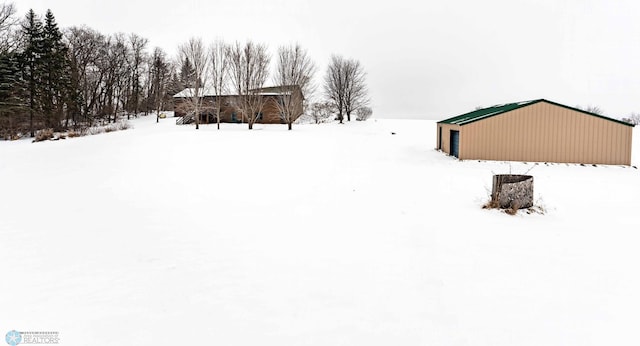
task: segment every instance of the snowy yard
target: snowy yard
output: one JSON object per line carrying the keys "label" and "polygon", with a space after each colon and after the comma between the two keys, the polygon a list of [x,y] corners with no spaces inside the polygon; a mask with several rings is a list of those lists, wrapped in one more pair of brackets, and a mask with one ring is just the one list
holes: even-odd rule
{"label": "snowy yard", "polygon": [[[0,334],[12,330],[59,331],[61,345],[624,345],[640,345],[638,312],[640,308],[640,217],[640,170],[631,167],[459,161],[434,150],[436,132],[433,120],[373,120],[346,124],[300,125],[288,132],[285,125],[259,125],[251,132],[243,125],[206,125],[196,132],[192,126],[175,126],[175,118],[162,119],[159,125],[152,116],[132,121],[134,129],[86,137],[32,144],[26,141],[0,143]],[[523,173],[532,170],[536,198],[548,213],[512,216],[480,208],[487,200],[493,173]],[[640,145],[636,128],[633,165],[640,165]]]}

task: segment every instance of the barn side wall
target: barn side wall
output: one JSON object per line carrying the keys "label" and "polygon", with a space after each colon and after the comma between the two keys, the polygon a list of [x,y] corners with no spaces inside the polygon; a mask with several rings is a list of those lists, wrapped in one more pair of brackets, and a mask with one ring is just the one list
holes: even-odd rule
{"label": "barn side wall", "polygon": [[460,159],[480,159],[506,161],[552,162],[569,163],[631,165],[632,127],[612,121],[544,102],[540,102],[535,104],[462,126],[460,145]]}
{"label": "barn side wall", "polygon": [[[450,139],[450,131],[454,130],[455,131],[460,131],[460,140],[462,143],[463,139],[461,128],[461,126],[457,125],[448,124],[442,123],[437,124],[436,145],[436,149],[439,149],[448,154],[451,154]],[[441,132],[442,136],[442,139],[440,139],[440,128],[442,128]]]}

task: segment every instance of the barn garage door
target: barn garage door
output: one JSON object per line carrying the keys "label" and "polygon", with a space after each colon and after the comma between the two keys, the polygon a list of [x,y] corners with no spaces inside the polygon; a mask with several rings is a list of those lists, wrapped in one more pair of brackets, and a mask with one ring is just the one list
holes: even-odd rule
{"label": "barn garage door", "polygon": [[450,130],[450,147],[451,145],[450,151],[450,155],[451,155],[457,158],[459,157],[459,131],[454,130]]}

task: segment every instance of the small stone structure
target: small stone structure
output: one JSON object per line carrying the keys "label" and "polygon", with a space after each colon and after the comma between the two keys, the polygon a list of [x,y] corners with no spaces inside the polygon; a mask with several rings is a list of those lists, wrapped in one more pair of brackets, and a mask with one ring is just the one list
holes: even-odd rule
{"label": "small stone structure", "polygon": [[493,186],[491,200],[491,205],[504,209],[510,208],[515,210],[525,208],[529,208],[533,206],[533,177],[529,175],[516,175],[506,174],[502,175],[493,175]]}

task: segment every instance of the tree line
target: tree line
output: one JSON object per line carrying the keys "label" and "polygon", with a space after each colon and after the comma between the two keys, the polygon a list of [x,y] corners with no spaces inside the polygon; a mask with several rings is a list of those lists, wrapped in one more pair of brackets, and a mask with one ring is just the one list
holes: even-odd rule
{"label": "tree line", "polygon": [[[334,115],[341,123],[345,117],[350,121],[353,113],[370,114],[364,67],[356,60],[333,56],[327,69],[319,101],[313,102],[317,87],[313,83],[316,66],[305,49],[298,44],[278,47],[273,75],[270,80],[271,60],[267,45],[250,41],[227,43],[220,40],[207,45],[199,38],[193,38],[178,47],[178,56],[173,59],[158,46],[149,51],[149,40],[134,33],[103,34],[87,26],[76,26],[60,29],[52,12],[48,10],[42,18],[31,9],[22,19],[17,16],[15,5],[0,3],[0,138],[12,139],[27,135],[34,136],[39,129],[51,129],[58,131],[82,128],[115,122],[120,118],[160,112],[172,108],[173,96],[184,89],[192,90],[191,105],[196,112],[202,101],[201,95],[206,88],[219,95],[229,92],[239,95],[239,106],[250,129],[256,121],[264,100],[257,91],[270,81],[275,85],[301,87],[304,107],[316,122]],[[296,117],[294,106],[299,100],[288,98],[278,103],[281,116],[290,129]]]}

